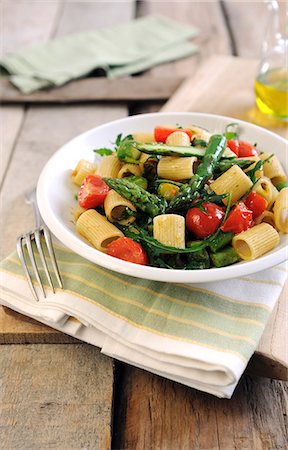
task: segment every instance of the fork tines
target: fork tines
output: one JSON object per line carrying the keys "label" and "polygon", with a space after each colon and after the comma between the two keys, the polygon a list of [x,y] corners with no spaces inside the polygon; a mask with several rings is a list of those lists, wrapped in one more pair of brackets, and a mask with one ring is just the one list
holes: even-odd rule
{"label": "fork tines", "polygon": [[[44,242],[46,246],[57,282],[60,288],[63,288],[63,286],[55,256],[50,233],[46,226],[43,225],[32,232],[19,236],[17,240],[17,251],[24,271],[31,290],[36,301],[39,301],[38,295],[33,282],[26,259],[30,261],[32,269],[31,270],[32,274],[36,277],[36,280],[44,297],[46,297],[46,295],[39,271],[35,256],[35,247],[33,244],[33,239],[35,242],[45,274],[49,284],[55,294],[55,289],[49,270],[45,255],[43,250],[42,243]],[[27,250],[26,257],[24,251],[25,246]],[[44,239],[40,239],[43,235]]]}

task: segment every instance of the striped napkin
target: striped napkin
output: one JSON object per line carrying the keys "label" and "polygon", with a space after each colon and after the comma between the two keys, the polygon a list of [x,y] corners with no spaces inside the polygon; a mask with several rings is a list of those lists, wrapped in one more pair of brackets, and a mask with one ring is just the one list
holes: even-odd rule
{"label": "striped napkin", "polygon": [[10,81],[26,95],[38,89],[60,86],[67,82],[87,75],[96,69],[101,69],[111,78],[134,74],[148,69],[156,65],[186,57],[197,52],[197,47],[187,40],[195,37],[199,33],[195,28],[175,21],[163,16],[151,15],[126,23],[115,26],[69,35],[52,40],[47,43],[31,47],[21,49],[15,53],[6,55],[0,62],[0,68],[6,70],[10,76]]}
{"label": "striped napkin", "polygon": [[16,253],[11,255],[0,264],[1,304],[84,341],[100,347],[104,354],[216,396],[230,398],[249,360],[256,348],[266,323],[284,284],[287,272],[285,264],[253,275],[231,280],[206,284],[177,284],[157,282],[130,277],[104,269],[91,263],[61,246],[55,247],[57,259],[64,283],[64,290],[58,290],[55,296],[46,286],[48,297],[36,303],[33,299]]}

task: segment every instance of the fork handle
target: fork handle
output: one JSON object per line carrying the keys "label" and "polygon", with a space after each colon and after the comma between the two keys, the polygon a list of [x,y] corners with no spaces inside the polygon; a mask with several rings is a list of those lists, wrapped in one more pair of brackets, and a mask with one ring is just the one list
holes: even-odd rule
{"label": "fork handle", "polygon": [[37,203],[36,194],[36,189],[33,189],[31,192],[25,193],[25,197],[26,203],[30,205],[32,207],[34,215],[35,220],[35,224],[36,228],[39,228],[43,223]]}

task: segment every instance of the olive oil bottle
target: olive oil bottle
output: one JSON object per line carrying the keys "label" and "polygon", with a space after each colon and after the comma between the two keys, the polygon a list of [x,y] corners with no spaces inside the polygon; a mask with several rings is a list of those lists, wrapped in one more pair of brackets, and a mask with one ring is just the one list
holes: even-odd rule
{"label": "olive oil bottle", "polygon": [[271,69],[264,73],[258,75],[255,81],[255,88],[256,102],[258,107],[263,113],[278,117],[279,119],[288,120],[288,67],[286,68],[277,68]]}
{"label": "olive oil bottle", "polygon": [[[283,4],[274,0],[265,0],[268,8],[268,21],[262,49],[262,56],[258,72],[256,76],[254,85],[255,93],[256,103],[261,112],[275,117],[281,120],[288,121],[288,2]],[[281,24],[285,26],[281,33]]]}

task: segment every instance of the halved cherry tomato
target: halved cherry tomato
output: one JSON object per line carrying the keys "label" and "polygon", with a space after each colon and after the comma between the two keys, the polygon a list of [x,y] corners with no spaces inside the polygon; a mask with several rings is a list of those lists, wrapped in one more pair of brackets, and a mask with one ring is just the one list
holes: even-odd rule
{"label": "halved cherry tomato", "polygon": [[243,202],[240,202],[232,209],[223,225],[221,227],[222,232],[232,232],[236,234],[240,233],[250,228],[253,224],[253,214],[251,210],[247,208]]}
{"label": "halved cherry tomato", "polygon": [[228,140],[227,142],[227,146],[230,150],[234,152],[237,157],[239,156],[239,140],[235,140],[231,139],[233,140]]}
{"label": "halved cherry tomato", "polygon": [[255,146],[254,146],[247,142],[239,140],[239,151],[238,156],[239,158],[243,157],[258,156],[259,153]]}
{"label": "halved cherry tomato", "polygon": [[203,239],[211,235],[216,231],[220,224],[223,218],[224,214],[223,210],[217,205],[213,203],[209,202],[203,202],[202,205],[205,210],[204,211],[197,207],[191,208],[188,211],[186,215],[186,225],[189,231],[191,231],[198,239]]}
{"label": "halved cherry tomato", "polygon": [[244,201],[244,202],[248,209],[252,211],[253,215],[253,219],[255,219],[259,216],[266,210],[268,203],[266,199],[261,195],[255,192],[251,191]]}
{"label": "halved cherry tomato", "polygon": [[87,209],[92,208],[103,205],[105,199],[107,194],[110,189],[102,179],[99,175],[88,175],[83,181],[78,194],[78,201],[80,206]]}
{"label": "halved cherry tomato", "polygon": [[107,254],[114,257],[130,262],[137,264],[143,265],[147,265],[150,261],[146,252],[140,244],[127,237],[121,237],[108,244],[107,249]]}
{"label": "halved cherry tomato", "polygon": [[189,137],[191,139],[193,134],[191,130],[187,129],[175,128],[167,128],[158,126],[160,127],[154,127],[154,137],[156,142],[160,142],[165,143],[168,136],[172,133],[176,131],[181,131],[186,133]]}

